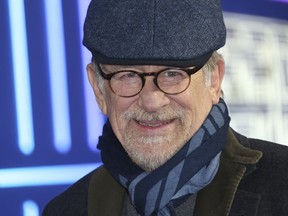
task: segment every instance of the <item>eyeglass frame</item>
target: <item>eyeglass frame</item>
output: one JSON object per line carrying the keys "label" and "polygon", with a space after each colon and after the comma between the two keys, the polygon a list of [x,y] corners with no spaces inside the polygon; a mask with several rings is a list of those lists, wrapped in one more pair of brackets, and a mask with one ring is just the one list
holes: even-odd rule
{"label": "eyeglass frame", "polygon": [[105,73],[104,72],[99,63],[96,63],[97,67],[102,78],[109,81],[109,86],[112,91],[112,92],[121,97],[127,98],[136,96],[137,95],[141,92],[145,85],[145,81],[146,81],[145,77],[148,76],[154,76],[153,81],[156,87],[162,92],[169,95],[176,95],[181,93],[185,91],[189,87],[191,80],[191,75],[192,75],[198,72],[204,65],[192,67],[184,68],[176,68],[176,69],[181,70],[187,73],[188,77],[189,77],[189,81],[186,88],[185,89],[180,91],[181,92],[173,93],[168,93],[163,90],[159,87],[158,82],[157,80],[159,75],[164,71],[171,69],[175,69],[174,67],[169,67],[161,70],[157,72],[140,72],[132,70],[125,70],[127,72],[132,72],[136,74],[141,78],[142,84],[142,85],[139,91],[133,95],[125,96],[117,94],[118,93],[114,91],[111,85],[111,80],[113,76],[119,73],[124,72],[124,70],[120,70],[118,71],[107,74]]}

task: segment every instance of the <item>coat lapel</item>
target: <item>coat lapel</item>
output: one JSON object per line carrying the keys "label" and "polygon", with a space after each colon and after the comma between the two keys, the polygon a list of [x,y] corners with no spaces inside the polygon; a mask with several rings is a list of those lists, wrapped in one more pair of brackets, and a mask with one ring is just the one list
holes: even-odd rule
{"label": "coat lapel", "polygon": [[119,185],[103,166],[94,172],[89,184],[88,199],[88,216],[120,216],[122,211],[123,204],[125,191],[123,187]]}
{"label": "coat lapel", "polygon": [[[258,195],[243,191],[237,191],[237,188],[242,178],[252,172],[256,169],[256,164],[263,155],[260,151],[253,150],[246,148],[239,144],[231,129],[228,134],[228,143],[222,153],[221,157],[220,166],[217,174],[211,184],[206,187],[198,193],[195,209],[195,215],[198,216],[239,216],[253,216],[257,210],[260,197]],[[231,210],[232,203],[233,205]]]}

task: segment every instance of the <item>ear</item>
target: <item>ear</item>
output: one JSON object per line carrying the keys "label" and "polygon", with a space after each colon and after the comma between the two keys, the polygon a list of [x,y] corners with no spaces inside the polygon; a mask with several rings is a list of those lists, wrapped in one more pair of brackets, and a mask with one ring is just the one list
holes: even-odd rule
{"label": "ear", "polygon": [[212,70],[211,79],[211,83],[210,90],[212,98],[212,103],[215,104],[219,102],[219,99],[222,95],[222,82],[224,77],[225,69],[225,63],[223,59],[220,59],[217,63],[213,71]]}
{"label": "ear", "polygon": [[88,64],[86,68],[89,81],[92,88],[96,97],[96,101],[97,101],[99,107],[104,115],[107,115],[107,105],[105,95],[99,87],[99,83],[97,79],[96,78],[94,69],[91,63],[89,64]]}

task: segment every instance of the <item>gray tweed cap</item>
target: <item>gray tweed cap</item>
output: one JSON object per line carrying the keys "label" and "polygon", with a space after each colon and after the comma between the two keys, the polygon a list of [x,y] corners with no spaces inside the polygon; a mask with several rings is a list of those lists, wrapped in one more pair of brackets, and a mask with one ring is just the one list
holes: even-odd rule
{"label": "gray tweed cap", "polygon": [[223,18],[221,4],[220,0],[92,0],[89,6],[84,25],[84,34],[83,43],[92,53],[97,62],[107,64],[117,64],[136,65],[141,64],[177,66],[184,67],[193,65],[198,66],[204,65],[210,57],[212,52],[225,45],[226,38],[226,30]]}

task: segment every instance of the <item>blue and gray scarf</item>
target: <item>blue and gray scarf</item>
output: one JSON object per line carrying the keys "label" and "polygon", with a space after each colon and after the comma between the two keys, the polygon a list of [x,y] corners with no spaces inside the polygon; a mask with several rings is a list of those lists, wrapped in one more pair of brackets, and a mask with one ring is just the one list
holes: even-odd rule
{"label": "blue and gray scarf", "polygon": [[98,147],[101,151],[101,156],[105,167],[116,180],[128,190],[131,200],[139,215],[147,216],[150,215],[166,216],[173,215],[173,207],[182,198],[190,194],[194,194],[207,185],[212,181],[218,170],[220,154],[226,143],[227,135],[230,119],[227,107],[224,100],[220,99],[219,103],[213,106],[208,116],[200,128],[186,144],[170,159],[163,165],[157,169],[151,172],[146,172],[132,162],[113,132],[109,120],[105,125],[103,131],[103,135],[100,137]]}

